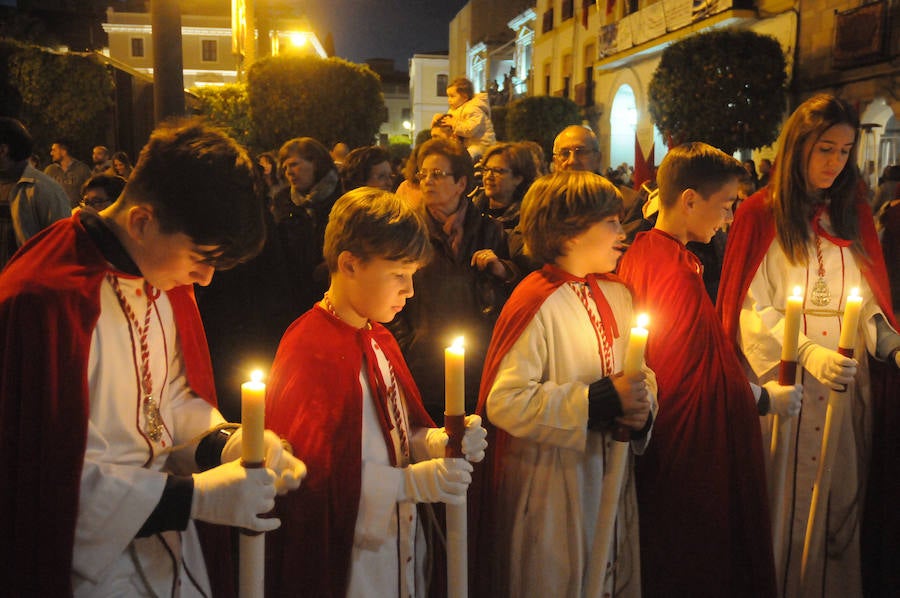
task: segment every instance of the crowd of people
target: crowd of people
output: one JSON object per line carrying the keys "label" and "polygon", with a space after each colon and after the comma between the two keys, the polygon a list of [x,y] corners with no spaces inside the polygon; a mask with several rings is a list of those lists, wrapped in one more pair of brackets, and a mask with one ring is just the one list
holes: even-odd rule
{"label": "crowd of people", "polygon": [[[627,164],[601,177],[601,147],[592,129],[574,124],[558,132],[549,161],[535,142],[495,142],[488,106],[465,78],[448,85],[449,112],[433,118],[432,139],[417,146],[399,171],[386,150],[297,137],[253,158],[227,135],[197,120],[174,121],[158,127],[132,167],[126,155],[95,146],[92,169],[71,156],[68,143],[54,142],[46,173],[33,167],[29,131],[15,119],[0,118],[0,193],[9,209],[0,215],[0,442],[2,531],[15,550],[0,560],[0,584],[16,595],[166,595],[230,595],[234,590],[232,539],[223,525],[267,532],[266,595],[426,596],[445,581],[434,503],[469,504],[470,592],[478,596],[854,596],[877,595],[896,580],[894,544],[900,523],[889,511],[898,494],[900,335],[897,320],[900,238],[900,177],[886,169],[881,190],[869,194],[855,165],[860,123],[852,105],[831,95],[816,95],[800,105],[784,125],[773,160],[741,161],[701,142],[673,147],[637,194]],[[241,467],[240,387],[252,367],[267,370],[265,468]],[[807,524],[829,418],[829,395],[838,392],[847,401],[817,544],[807,541]],[[465,337],[462,424],[447,413],[446,349],[459,334]],[[803,295],[795,378],[781,378],[788,295]],[[774,497],[770,443],[776,421],[791,429],[784,495]],[[644,356],[626,366],[638,311],[652,316]],[[841,330],[851,286],[862,296],[858,329]],[[613,464],[616,442],[630,448],[622,471]],[[784,515],[784,531],[771,526],[776,513]],[[595,558],[608,540],[608,562]]]}

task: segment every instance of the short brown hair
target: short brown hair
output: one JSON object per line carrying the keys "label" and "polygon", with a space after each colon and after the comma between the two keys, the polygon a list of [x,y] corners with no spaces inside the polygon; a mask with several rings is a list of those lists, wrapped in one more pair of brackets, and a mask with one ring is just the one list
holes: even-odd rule
{"label": "short brown hair", "polygon": [[250,259],[259,253],[265,240],[264,207],[258,173],[246,150],[220,129],[196,119],[175,119],[162,123],[151,135],[148,142],[141,151],[137,163],[121,197],[125,204],[144,203],[152,205],[164,233],[184,232],[195,244],[218,246],[220,251],[209,261],[218,269],[226,269]]}
{"label": "short brown hair", "polygon": [[460,143],[444,139],[432,139],[422,144],[417,154],[417,168],[421,166],[425,158],[430,155],[442,155],[450,161],[454,181],[459,181],[460,177],[465,176],[467,183],[466,188],[463,193],[467,193],[472,189],[474,182],[474,169],[471,157]]}
{"label": "short brown hair", "polygon": [[278,157],[279,164],[283,164],[288,157],[292,155],[298,156],[314,164],[314,183],[318,182],[327,175],[330,171],[335,169],[335,164],[328,150],[322,143],[315,139],[308,137],[297,137],[289,140],[283,144],[279,150]]}
{"label": "short brown hair", "polygon": [[688,189],[693,189],[705,199],[731,181],[740,180],[748,174],[740,161],[718,149],[702,142],[693,142],[680,145],[669,150],[658,169],[657,181],[661,206],[670,208],[674,206],[683,192]]}
{"label": "short brown hair", "polygon": [[426,264],[431,258],[432,248],[423,214],[392,193],[371,187],[360,187],[343,195],[333,206],[325,232],[323,254],[330,272],[336,272],[340,252],[347,251],[365,261],[378,258]]}
{"label": "short brown hair", "polygon": [[456,89],[457,93],[464,95],[470,99],[474,96],[474,85],[469,79],[462,77],[457,77],[446,87]]}
{"label": "short brown hair", "polygon": [[536,179],[522,201],[520,223],[527,252],[535,259],[545,263],[551,263],[564,254],[565,243],[585,231],[593,225],[612,215],[621,214],[623,207],[621,194],[612,183],[600,176],[586,171],[561,171]]}

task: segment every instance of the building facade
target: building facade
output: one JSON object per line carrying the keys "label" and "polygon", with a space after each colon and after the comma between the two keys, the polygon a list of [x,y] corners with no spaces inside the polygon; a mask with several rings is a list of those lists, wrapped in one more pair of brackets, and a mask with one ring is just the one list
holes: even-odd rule
{"label": "building facade", "polygon": [[412,140],[415,140],[418,132],[431,129],[431,122],[434,115],[446,113],[448,108],[446,89],[450,79],[449,57],[444,54],[416,54],[409,60],[409,96],[411,104],[411,125],[409,131]]}
{"label": "building facade", "polygon": [[[599,134],[605,167],[623,162],[635,164],[635,138],[646,157],[652,151],[657,165],[667,150],[649,115],[647,90],[664,48],[681,38],[714,28],[744,28],[776,38],[786,57],[790,95],[789,110],[814,93],[822,91],[834,93],[858,105],[864,126],[860,157],[862,171],[880,173],[884,166],[898,162],[900,97],[896,92],[900,71],[900,29],[889,24],[900,22],[900,4],[881,0],[860,6],[847,0],[717,0],[611,0],[599,3],[595,0],[536,0],[529,9],[507,23],[515,36],[516,89],[525,86],[528,94],[567,96],[584,109],[585,121]],[[472,28],[450,24],[451,57],[487,41],[474,36]],[[466,71],[476,73],[479,56],[468,53]],[[774,146],[754,151],[754,158],[774,157]],[[518,61],[528,62],[530,74],[522,78]],[[470,14],[477,2],[473,0],[458,15]]]}
{"label": "building facade", "polygon": [[[181,15],[184,83],[185,88],[232,83],[238,80],[240,63],[237,55],[232,52],[232,38],[231,17],[210,15]],[[118,12],[108,7],[106,23],[102,27],[109,37],[108,56],[139,72],[153,76],[153,44],[149,13]],[[289,21],[280,21],[265,32],[256,31],[257,46],[264,40],[270,47],[269,53],[274,55],[287,52],[298,52],[318,55],[323,58],[327,57],[322,44],[304,19],[293,19]]]}

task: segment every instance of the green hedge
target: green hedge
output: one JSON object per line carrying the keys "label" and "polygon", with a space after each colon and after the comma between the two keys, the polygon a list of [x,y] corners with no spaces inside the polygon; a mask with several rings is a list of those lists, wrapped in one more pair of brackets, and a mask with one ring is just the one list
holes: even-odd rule
{"label": "green hedge", "polygon": [[34,46],[7,39],[0,39],[0,91],[3,97],[0,107],[4,116],[11,116],[22,121],[35,139],[35,149],[46,162],[49,147],[55,139],[66,139],[72,144],[73,154],[89,163],[92,146],[105,141],[105,132],[110,124],[110,111],[113,104],[113,78],[107,68],[89,55],[59,54]]}
{"label": "green hedge", "polygon": [[724,29],[691,36],[668,47],[663,53],[648,89],[649,111],[653,120],[671,146],[690,141],[703,141],[731,154],[740,149],[753,149],[769,145],[777,138],[786,105],[786,63],[780,44],[775,38],[750,31]]}
{"label": "green hedge", "polygon": [[571,100],[566,98],[550,96],[533,96],[514,101],[507,105],[505,117],[505,136],[508,141],[530,140],[539,143],[543,148],[546,156],[551,156],[554,137],[567,126],[582,123],[582,118],[578,106]]}
{"label": "green hedge", "polygon": [[344,141],[352,147],[372,144],[386,113],[379,77],[365,65],[359,65],[337,58],[322,59],[315,57],[278,56],[263,59],[253,64],[248,72],[248,87],[249,111],[255,142],[259,147],[278,147],[287,140],[299,136],[313,137],[329,147],[337,141]]}

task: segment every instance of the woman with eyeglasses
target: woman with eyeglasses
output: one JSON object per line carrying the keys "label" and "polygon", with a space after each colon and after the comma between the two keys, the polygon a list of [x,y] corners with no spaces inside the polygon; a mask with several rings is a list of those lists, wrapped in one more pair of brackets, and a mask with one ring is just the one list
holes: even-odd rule
{"label": "woman with eyeglasses", "polygon": [[435,138],[421,145],[417,156],[418,170],[417,175],[434,255],[433,260],[416,274],[414,280],[415,294],[389,326],[400,344],[411,371],[421,391],[424,404],[435,421],[443,421],[444,395],[444,349],[459,335],[465,336],[467,412],[474,411],[483,360],[497,315],[517,276],[508,256],[506,235],[500,222],[480,213],[466,195],[473,181],[473,166],[470,156],[460,143]]}
{"label": "woman with eyeglasses", "polygon": [[514,229],[518,226],[521,201],[537,176],[535,160],[530,150],[520,143],[500,143],[491,147],[485,154],[483,161],[482,175],[483,187],[473,198],[473,202],[483,214],[500,221],[507,233],[509,253],[517,268],[522,274],[536,269],[540,266],[524,256],[522,235]]}

